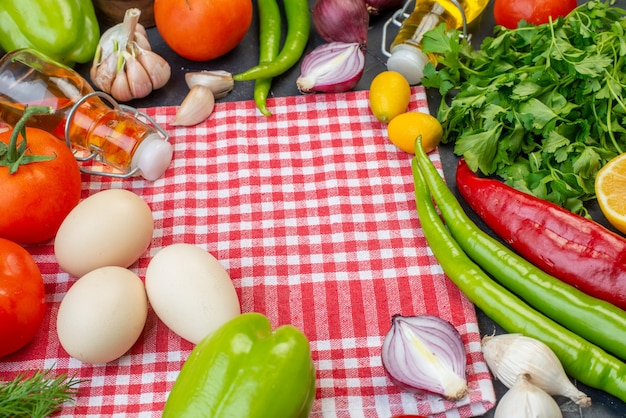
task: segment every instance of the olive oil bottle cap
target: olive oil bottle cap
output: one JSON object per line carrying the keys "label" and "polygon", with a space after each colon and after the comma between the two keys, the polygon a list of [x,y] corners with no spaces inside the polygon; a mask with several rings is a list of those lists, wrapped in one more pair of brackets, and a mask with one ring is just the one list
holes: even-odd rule
{"label": "olive oil bottle cap", "polygon": [[424,67],[426,66],[429,61],[428,57],[419,49],[413,46],[402,44],[396,46],[393,50],[387,62],[387,66],[388,70],[395,71],[403,75],[409,83],[411,85],[419,84],[423,76]]}

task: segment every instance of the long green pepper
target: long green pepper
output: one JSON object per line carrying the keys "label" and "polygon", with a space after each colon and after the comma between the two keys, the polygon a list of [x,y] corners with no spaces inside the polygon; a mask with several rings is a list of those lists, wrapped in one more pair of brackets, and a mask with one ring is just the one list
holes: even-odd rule
{"label": "long green pepper", "polygon": [[421,147],[416,147],[416,157],[430,190],[451,234],[467,255],[508,289],[515,293],[536,309],[580,336],[621,358],[626,360],[626,312],[612,304],[590,296],[570,285],[546,273],[480,229],[472,222],[430,161]]}
{"label": "long green pepper", "polygon": [[245,81],[254,80],[260,78],[272,78],[282,74],[294,66],[301,57],[307,45],[310,33],[311,27],[309,6],[307,0],[284,0],[283,2],[287,23],[287,32],[283,46],[276,59],[268,63],[261,63],[241,73],[233,75],[233,79],[237,81]]}
{"label": "long green pepper", "polygon": [[[258,0],[259,26],[259,63],[264,64],[273,61],[278,55],[280,51],[281,39],[281,17],[278,3],[274,0]],[[264,116],[271,116],[271,112],[267,108],[266,101],[271,88],[272,80],[271,76],[266,78],[259,78],[255,80],[254,91],[254,99],[257,107]]]}
{"label": "long green pepper", "polygon": [[417,212],[428,244],[446,274],[472,302],[488,316],[510,333],[519,333],[540,340],[551,348],[560,360],[566,372],[572,377],[589,386],[603,390],[626,402],[626,364],[532,308],[508,290],[493,280],[475,263],[468,257],[444,225],[436,210],[426,181],[420,168],[421,164],[415,156],[412,162]]}

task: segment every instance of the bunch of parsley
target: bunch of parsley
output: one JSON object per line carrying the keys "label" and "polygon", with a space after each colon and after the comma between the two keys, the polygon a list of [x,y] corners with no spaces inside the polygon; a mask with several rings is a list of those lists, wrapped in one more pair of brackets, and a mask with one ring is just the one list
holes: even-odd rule
{"label": "bunch of parsley", "polygon": [[457,30],[448,31],[443,24],[424,35],[422,49],[439,55],[439,67],[428,64],[422,84],[427,87],[437,88],[443,97],[437,115],[444,128],[444,143],[454,142],[454,153],[463,156],[471,168],[486,175],[495,174],[514,187],[555,203],[577,213],[586,213],[583,202],[595,198],[594,187],[595,174],[610,159],[626,150],[626,111],[624,93],[626,86],[626,11],[600,1],[589,1],[565,16],[540,27],[523,23],[518,29],[510,30],[496,26],[492,37],[485,38],[477,50]]}

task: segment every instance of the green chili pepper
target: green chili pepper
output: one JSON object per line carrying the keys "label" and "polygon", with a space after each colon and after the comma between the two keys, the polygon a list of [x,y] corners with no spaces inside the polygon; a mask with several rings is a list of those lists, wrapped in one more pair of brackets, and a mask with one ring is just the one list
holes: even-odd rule
{"label": "green chili pepper", "polygon": [[100,36],[99,26],[91,0],[1,0],[0,5],[0,47],[7,52],[23,48],[32,48],[58,61],[71,66],[76,62],[85,63],[93,59]]}
{"label": "green chili pepper", "polygon": [[308,340],[300,330],[290,325],[284,325],[272,330],[270,321],[261,313],[244,313],[227,322],[216,331],[202,340],[191,352],[171,390],[163,412],[163,418],[174,417],[178,418],[203,416],[210,417],[229,417],[266,418],[270,417],[301,418],[308,417],[315,397],[315,371]]}
{"label": "green chili pepper", "polygon": [[570,376],[589,386],[603,390],[626,402],[626,364],[532,308],[504,287],[493,280],[475,263],[469,258],[444,225],[436,210],[423,173],[420,168],[431,163],[426,154],[421,154],[416,146],[416,156],[412,161],[417,212],[428,244],[446,274],[472,302],[488,316],[508,332],[518,333],[541,340],[553,350]]}
{"label": "green chili pepper", "polygon": [[304,0],[284,0],[283,2],[287,23],[287,32],[283,46],[276,59],[268,63],[261,63],[241,73],[234,75],[233,80],[242,81],[252,80],[260,78],[272,78],[282,74],[294,66],[296,62],[300,59],[305,49],[308,42],[311,27],[310,16],[308,1]]}
{"label": "green chili pepper", "polygon": [[[419,155],[420,167],[440,211],[452,235],[467,255],[501,283],[542,313],[579,335],[622,359],[626,359],[626,312],[612,304],[588,295],[572,286],[546,273],[477,227],[469,218],[454,195],[446,186],[443,180],[432,164],[427,164],[427,155],[418,149]],[[462,159],[459,164],[464,164]]]}
{"label": "green chili pepper", "polygon": [[[259,47],[259,62],[262,64],[269,63],[277,57],[280,50],[281,36],[281,20],[280,11],[276,0],[258,0],[259,26],[259,36],[260,40]],[[271,116],[271,112],[267,109],[266,100],[271,87],[272,81],[271,77],[259,78],[255,80],[254,91],[254,99],[257,107],[264,116]]]}

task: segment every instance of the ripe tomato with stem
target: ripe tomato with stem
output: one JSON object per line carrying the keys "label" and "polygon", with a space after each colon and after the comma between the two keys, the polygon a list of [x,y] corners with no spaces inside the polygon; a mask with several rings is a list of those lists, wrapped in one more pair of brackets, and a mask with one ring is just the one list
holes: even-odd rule
{"label": "ripe tomato with stem", "polygon": [[43,242],[55,236],[58,229],[65,218],[78,203],[81,196],[81,173],[77,162],[72,152],[65,142],[43,130],[25,126],[27,119],[38,113],[52,112],[52,108],[32,106],[25,109],[24,115],[13,128],[0,133],[0,182],[2,193],[0,201],[0,237],[22,244],[34,244]]}

